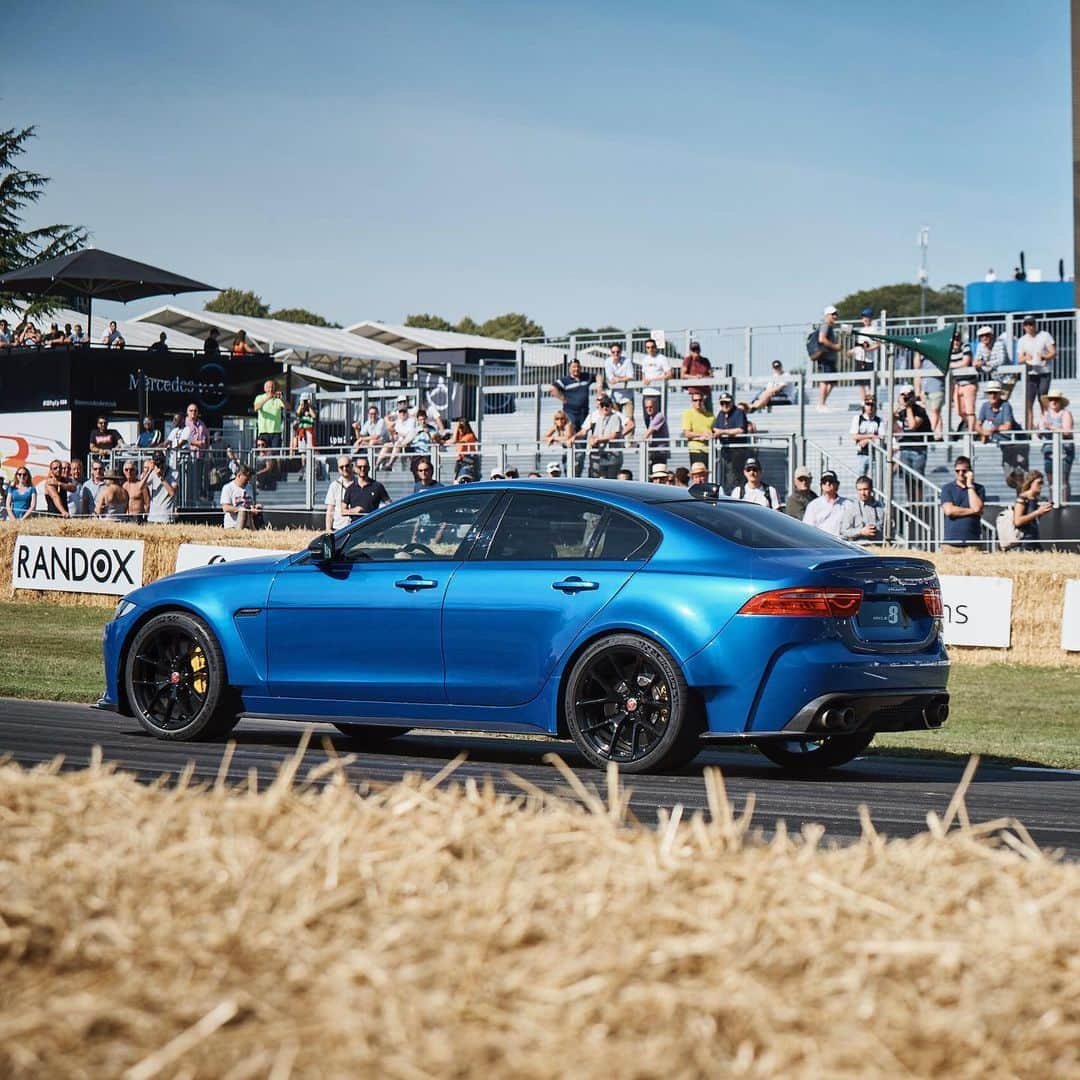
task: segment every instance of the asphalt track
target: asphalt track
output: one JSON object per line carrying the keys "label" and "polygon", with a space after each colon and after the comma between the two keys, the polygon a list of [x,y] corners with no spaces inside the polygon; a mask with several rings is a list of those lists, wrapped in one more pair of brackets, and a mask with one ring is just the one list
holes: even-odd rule
{"label": "asphalt track", "polygon": [[[730,800],[740,808],[748,792],[756,795],[754,823],[768,834],[782,818],[790,831],[806,823],[818,822],[826,826],[826,837],[841,842],[860,835],[858,807],[865,803],[878,831],[889,836],[909,836],[924,830],[928,810],[943,813],[961,777],[964,761],[873,755],[856,760],[825,779],[803,780],[787,777],[756,753],[706,748],[689,767],[673,773],[627,778],[633,793],[631,808],[642,821],[655,822],[658,810],[681,804],[687,813],[707,806],[702,771],[708,765],[721,767]],[[135,721],[83,705],[0,699],[0,754],[28,767],[63,755],[65,769],[84,768],[95,745],[100,745],[105,759],[147,781],[164,774],[177,775],[190,760],[197,779],[212,781],[218,774],[224,749],[221,743],[167,743],[146,735]],[[394,782],[409,772],[432,777],[464,749],[469,757],[455,774],[458,779],[491,777],[499,790],[517,792],[511,773],[544,790],[567,794],[567,783],[543,756],[558,752],[585,782],[603,790],[603,775],[588,767],[567,742],[411,733],[370,751],[329,727],[317,728],[304,764],[314,766],[326,759],[321,739],[328,734],[338,754],[358,754],[347,770],[354,781]],[[1021,820],[1044,851],[1061,849],[1072,859],[1080,858],[1080,775],[1050,770],[1024,770],[983,763],[967,793],[966,803],[973,822],[1009,817]],[[281,763],[294,754],[303,731],[301,725],[243,720],[233,734],[236,747],[229,771],[230,780],[242,781],[254,767],[263,783],[271,780]]]}

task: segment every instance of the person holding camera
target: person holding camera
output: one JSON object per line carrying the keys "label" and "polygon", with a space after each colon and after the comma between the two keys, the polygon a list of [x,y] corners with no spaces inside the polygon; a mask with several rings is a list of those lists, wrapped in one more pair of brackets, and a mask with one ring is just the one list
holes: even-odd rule
{"label": "person holding camera", "polygon": [[172,524],[175,519],[176,495],[176,479],[167,466],[166,454],[160,450],[155,450],[146,465],[141,477],[141,482],[146,493],[148,506],[146,519],[148,523]]}
{"label": "person holding camera", "polygon": [[898,405],[894,413],[894,430],[897,434],[897,442],[899,449],[899,462],[909,470],[904,473],[905,486],[908,502],[915,502],[921,499],[922,483],[927,461],[927,439],[930,435],[931,427],[928,414],[917,401],[913,384],[905,384],[900,387]]}
{"label": "person holding camera", "polygon": [[1023,474],[1015,473],[1007,482],[1016,489],[1017,494],[1013,509],[1013,522],[1020,541],[1012,550],[1031,551],[1043,551],[1040,541],[1039,519],[1055,508],[1052,502],[1040,503],[1039,499],[1045,477],[1039,470],[1032,470]]}
{"label": "person holding camera", "polygon": [[251,470],[247,464],[240,464],[235,479],[227,483],[221,488],[220,505],[223,512],[223,528],[255,529],[261,525],[262,506],[254,501],[250,486]]}
{"label": "person holding camera", "polygon": [[967,553],[982,549],[980,522],[985,500],[985,488],[975,481],[971,460],[965,456],[957,457],[954,467],[954,480],[944,484],[939,495],[944,519],[943,538],[940,551],[952,553]]}
{"label": "person holding camera", "polygon": [[257,417],[257,437],[265,438],[269,447],[279,449],[282,445],[282,436],[284,424],[284,413],[289,409],[281,391],[272,378],[265,381],[263,393],[254,398],[253,407]]}

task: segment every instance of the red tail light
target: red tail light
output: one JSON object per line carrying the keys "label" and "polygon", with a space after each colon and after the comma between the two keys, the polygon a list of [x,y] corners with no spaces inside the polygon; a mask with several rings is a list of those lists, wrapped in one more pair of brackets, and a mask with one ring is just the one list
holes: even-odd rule
{"label": "red tail light", "polygon": [[852,617],[858,612],[863,596],[862,590],[853,588],[828,588],[799,587],[771,591],[760,594],[747,601],[740,610],[739,614],[785,616],[835,617],[840,618]]}
{"label": "red tail light", "polygon": [[927,614],[933,618],[943,618],[944,612],[941,592],[939,587],[935,587],[924,590],[922,595]]}

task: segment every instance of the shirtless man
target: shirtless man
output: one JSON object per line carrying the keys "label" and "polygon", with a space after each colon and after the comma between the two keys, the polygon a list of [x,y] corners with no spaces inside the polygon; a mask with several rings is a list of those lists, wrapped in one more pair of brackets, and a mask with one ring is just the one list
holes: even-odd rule
{"label": "shirtless man", "polygon": [[151,464],[147,462],[148,470],[141,478],[137,471],[137,464],[133,461],[128,461],[123,464],[123,482],[122,486],[128,497],[128,506],[127,513],[130,520],[140,522],[145,518],[148,503],[146,487],[146,479]]}
{"label": "shirtless man", "polygon": [[124,518],[127,514],[129,497],[122,484],[122,478],[114,473],[105,476],[105,484],[97,498],[95,506],[95,514],[100,518],[106,518],[115,520]]}

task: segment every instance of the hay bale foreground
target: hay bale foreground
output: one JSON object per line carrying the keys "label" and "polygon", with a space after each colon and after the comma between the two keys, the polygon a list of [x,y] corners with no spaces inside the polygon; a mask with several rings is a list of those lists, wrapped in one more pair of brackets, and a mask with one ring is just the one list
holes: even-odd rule
{"label": "hay bale foreground", "polygon": [[675,816],[653,831],[626,822],[619,791],[575,805],[533,793],[515,801],[469,783],[448,788],[416,779],[360,796],[339,775],[319,791],[293,785],[294,761],[267,791],[148,787],[99,767],[68,775],[0,766],[0,1076],[445,1076],[708,1076],[1077,1075],[1080,1060],[1080,868],[1043,857],[1016,824],[946,830],[941,822],[917,839],[887,842],[867,824],[862,841],[843,849],[823,849],[818,828],[764,842],[728,807],[717,772],[708,777],[712,818]]}

